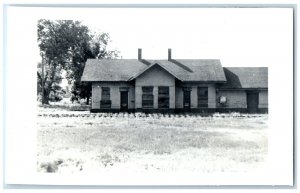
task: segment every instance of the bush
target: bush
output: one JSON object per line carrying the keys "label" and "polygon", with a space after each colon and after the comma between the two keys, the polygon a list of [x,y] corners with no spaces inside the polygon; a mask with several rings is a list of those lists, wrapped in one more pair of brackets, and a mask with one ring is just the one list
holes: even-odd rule
{"label": "bush", "polygon": [[58,102],[62,100],[63,98],[63,97],[55,93],[51,93],[49,97],[49,101],[54,102]]}

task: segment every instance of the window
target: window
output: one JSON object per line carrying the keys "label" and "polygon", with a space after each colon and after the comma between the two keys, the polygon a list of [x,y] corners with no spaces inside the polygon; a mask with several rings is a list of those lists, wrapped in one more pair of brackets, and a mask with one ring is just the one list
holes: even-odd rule
{"label": "window", "polygon": [[208,108],[208,87],[198,87],[198,107],[201,108]]}
{"label": "window", "polygon": [[169,87],[158,87],[158,108],[169,108]]}
{"label": "window", "polygon": [[110,92],[110,88],[108,87],[102,87],[102,91],[100,104],[100,108],[105,108],[103,109],[110,108],[111,108]]}
{"label": "window", "polygon": [[152,87],[146,86],[148,87],[142,87],[142,108],[153,108],[153,87]]}
{"label": "window", "polygon": [[102,95],[101,100],[110,100],[110,88],[108,87],[102,87]]}

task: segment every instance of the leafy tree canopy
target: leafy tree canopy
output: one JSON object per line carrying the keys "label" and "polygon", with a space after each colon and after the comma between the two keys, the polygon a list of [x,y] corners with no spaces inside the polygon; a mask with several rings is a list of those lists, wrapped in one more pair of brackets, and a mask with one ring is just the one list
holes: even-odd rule
{"label": "leafy tree canopy", "polygon": [[89,58],[118,58],[119,52],[115,50],[107,50],[107,47],[110,41],[110,37],[108,33],[99,33],[91,32],[90,29],[79,21],[65,20],[43,20],[38,20],[38,44],[42,58],[42,62],[38,71],[38,92],[42,93],[42,104],[49,104],[49,95],[51,91],[56,92],[57,86],[60,82],[62,78],[61,74],[63,69],[67,72],[66,77],[71,86],[72,98],[77,100],[84,97],[88,102],[91,95],[91,86],[87,83],[81,83],[80,79],[82,75],[86,60]]}

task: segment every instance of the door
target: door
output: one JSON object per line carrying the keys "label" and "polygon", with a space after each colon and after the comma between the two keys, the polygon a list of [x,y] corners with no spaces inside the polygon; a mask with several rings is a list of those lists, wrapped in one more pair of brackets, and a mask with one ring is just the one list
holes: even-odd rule
{"label": "door", "polygon": [[247,95],[247,109],[248,113],[257,113],[258,111],[258,107],[259,99],[258,92],[248,92]]}
{"label": "door", "polygon": [[120,94],[121,92],[120,103],[120,110],[123,111],[127,111],[128,109],[128,91],[121,91]]}
{"label": "door", "polygon": [[189,91],[185,90],[184,92],[183,90],[183,108],[186,110],[190,110],[191,104],[191,97],[190,95],[191,91]]}

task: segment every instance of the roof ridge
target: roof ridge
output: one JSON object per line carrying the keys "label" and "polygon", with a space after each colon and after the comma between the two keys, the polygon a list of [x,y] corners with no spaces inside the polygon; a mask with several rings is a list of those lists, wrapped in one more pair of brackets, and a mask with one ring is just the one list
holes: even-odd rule
{"label": "roof ridge", "polygon": [[174,59],[169,59],[171,60],[167,60],[169,61],[184,69],[190,72],[193,72],[193,70],[192,70],[183,64]]}
{"label": "roof ridge", "polygon": [[150,62],[144,59],[140,59],[142,60],[137,60],[147,65],[148,66],[152,65],[151,64]]}

